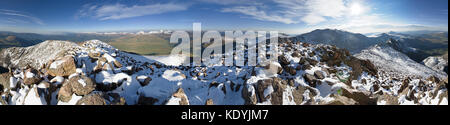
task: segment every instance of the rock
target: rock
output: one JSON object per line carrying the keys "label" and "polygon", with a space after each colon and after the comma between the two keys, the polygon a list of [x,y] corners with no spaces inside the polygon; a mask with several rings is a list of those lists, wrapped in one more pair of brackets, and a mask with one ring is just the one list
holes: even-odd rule
{"label": "rock", "polygon": [[285,69],[290,75],[296,75],[296,70],[293,68],[289,66],[286,66]]}
{"label": "rock", "polygon": [[306,61],[310,63],[308,64],[314,65],[312,66],[317,65],[318,61],[314,60],[315,59],[306,58]]}
{"label": "rock", "polygon": [[61,76],[66,77],[74,73],[76,73],[76,65],[73,57],[71,56],[64,56],[66,57],[59,58],[54,61],[50,61],[50,63],[48,63],[47,72],[49,74],[52,76]]}
{"label": "rock", "polygon": [[142,87],[143,86],[147,86],[150,82],[150,81],[153,79],[147,76],[137,76],[136,78]]}
{"label": "rock", "polygon": [[319,79],[324,79],[325,77],[323,72],[318,70],[317,70],[314,72],[314,76]]}
{"label": "rock", "polygon": [[307,62],[306,61],[305,57],[301,57],[299,61],[299,64],[303,65]]}
{"label": "rock", "polygon": [[302,104],[302,103],[304,99],[303,95],[306,89],[305,88],[301,86],[297,86],[293,91],[292,94],[294,98],[294,102],[298,105]]}
{"label": "rock", "polygon": [[302,68],[304,70],[308,70],[312,68],[312,66],[311,65],[307,63],[308,64],[303,65]]}
{"label": "rock", "polygon": [[315,87],[316,86],[316,82],[317,80],[315,76],[309,74],[305,74],[303,77],[309,84],[311,87]]}
{"label": "rock", "polygon": [[281,74],[283,71],[282,67],[279,65],[272,63],[270,63],[264,67],[266,70],[272,74]]}
{"label": "rock", "polygon": [[180,105],[189,105],[189,102],[187,97],[182,88],[179,88],[176,92],[172,94],[172,96],[177,98],[181,98],[181,100],[179,102]]}
{"label": "rock", "polygon": [[205,105],[214,105],[214,103],[212,99],[207,99]]}
{"label": "rock", "polygon": [[440,81],[437,85],[432,91],[432,98],[435,99],[439,91],[439,90],[446,89],[448,90],[448,80],[447,78],[444,80]]}
{"label": "rock", "polygon": [[27,69],[24,73],[24,84],[26,85],[30,85],[40,82],[41,78],[39,76],[38,71],[32,68]]}
{"label": "rock", "polygon": [[[446,92],[439,95],[439,100],[438,105],[439,103],[440,105],[445,97],[448,102],[448,99],[448,91],[444,91]],[[447,102],[444,104],[448,104],[449,103]]]}
{"label": "rock", "polygon": [[71,84],[70,84],[67,82],[65,82],[60,89],[58,93],[58,100],[59,100],[63,102],[69,102],[71,100],[73,92],[72,89]]}
{"label": "rock", "polygon": [[403,80],[401,85],[397,93],[399,93],[403,92],[403,90],[409,86],[410,79],[408,78],[407,78]]}
{"label": "rock", "polygon": [[373,92],[376,92],[381,89],[378,88],[380,88],[378,84],[373,84],[372,88],[373,90]]}
{"label": "rock", "polygon": [[101,53],[97,52],[92,52],[88,53],[88,55],[91,59],[98,60],[99,58],[100,56],[101,58]]}
{"label": "rock", "polygon": [[141,97],[140,95],[138,101],[137,105],[154,105],[157,101],[158,103],[158,99],[157,99],[150,97],[146,97],[141,95]]}
{"label": "rock", "polygon": [[293,57],[300,57],[301,56],[299,52],[298,51],[294,51],[291,55]]}
{"label": "rock", "polygon": [[347,88],[343,88],[341,89],[342,91],[342,96],[344,96],[352,99],[356,101],[358,103],[356,104],[363,105],[376,105],[376,100],[378,99],[370,98],[368,93],[366,93],[359,91],[354,91],[350,90]]}
{"label": "rock", "polygon": [[288,85],[292,87],[296,86],[295,85],[295,81],[293,79],[289,79],[288,81]]}
{"label": "rock", "polygon": [[393,96],[389,94],[384,93],[386,94],[384,94],[379,96],[377,102],[380,103],[383,101],[385,101],[385,105],[396,105],[400,104],[398,102],[398,98],[395,96]]}
{"label": "rock", "polygon": [[288,59],[283,55],[284,56],[279,56],[278,61],[279,59],[279,61],[282,66],[289,65],[290,63]]}
{"label": "rock", "polygon": [[103,99],[103,94],[99,93],[93,93],[88,95],[87,95],[83,97],[79,100],[78,101],[76,104],[77,105],[106,105],[106,102],[104,98]]}
{"label": "rock", "polygon": [[257,99],[256,94],[255,94],[251,91],[249,91],[249,88],[251,87],[252,90],[253,88],[253,86],[247,87],[250,86],[245,84],[244,83],[244,87],[242,91],[241,90],[242,94],[241,93],[242,97],[245,101],[245,103],[243,104],[248,105],[255,105],[257,103]]}
{"label": "rock", "polygon": [[122,97],[117,93],[107,93],[109,94],[105,95],[104,99],[108,101],[109,101],[110,105],[126,105],[126,101],[124,97]]}
{"label": "rock", "polygon": [[[256,85],[257,85],[256,90],[256,94],[258,98],[258,102],[264,102],[268,100],[270,97],[272,105],[281,105],[282,103],[283,96],[283,92],[287,85],[287,81],[284,80],[276,77],[276,78],[267,79],[263,80],[259,80]],[[273,90],[271,93],[265,93],[266,89],[271,86]],[[268,95],[265,95],[266,94]]]}
{"label": "rock", "polygon": [[357,102],[350,98],[348,98],[344,96],[337,95],[333,95],[334,100],[327,102],[321,102],[318,104],[325,105],[356,105],[357,103]]}
{"label": "rock", "polygon": [[10,78],[13,76],[9,73],[4,73],[0,74],[0,86],[2,86],[2,89],[0,91],[3,91],[3,89],[10,89]]}
{"label": "rock", "polygon": [[113,61],[114,66],[117,68],[121,68],[123,66],[119,61],[115,60],[116,61]]}
{"label": "rock", "polygon": [[272,86],[274,91],[271,94],[271,101],[272,105],[282,105],[283,101],[283,92],[286,87],[287,82],[284,80],[280,78],[276,77],[277,78],[273,78],[273,81]]}
{"label": "rock", "polygon": [[438,78],[435,76],[429,76],[431,77],[427,78],[427,80],[432,82],[435,83],[439,83],[440,82],[439,78]]}
{"label": "rock", "polygon": [[88,77],[84,76],[75,76],[71,78],[68,81],[70,85],[71,84],[73,92],[77,95],[80,96],[86,95],[92,92],[96,87],[96,85],[92,79]]}
{"label": "rock", "polygon": [[268,87],[272,85],[273,79],[267,79],[263,80],[259,80],[256,85],[257,85],[256,88],[256,93],[258,98],[258,102],[265,102],[269,97],[269,96],[268,94],[265,98],[264,93],[264,92]]}

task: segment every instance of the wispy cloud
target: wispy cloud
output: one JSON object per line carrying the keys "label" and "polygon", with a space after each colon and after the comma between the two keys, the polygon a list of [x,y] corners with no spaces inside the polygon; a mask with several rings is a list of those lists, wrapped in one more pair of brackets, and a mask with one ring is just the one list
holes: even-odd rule
{"label": "wispy cloud", "polygon": [[87,4],[83,6],[81,10],[80,9],[76,17],[92,17],[101,20],[114,20],[127,18],[138,17],[142,16],[158,14],[170,12],[187,10],[189,6],[190,5],[184,4],[167,3],[163,4],[160,3],[156,4],[140,5],[136,5],[128,6],[123,4],[117,3],[118,4],[104,5],[93,5]]}
{"label": "wispy cloud", "polygon": [[261,8],[267,6],[262,4],[242,6],[228,7],[223,9],[222,12],[230,12],[241,13],[249,16],[256,19],[261,20],[277,22],[288,24],[294,24],[303,22],[309,25],[315,25],[328,20],[328,18],[339,18],[344,16],[349,10],[350,4],[353,0],[274,0],[268,3],[273,5],[269,8]]}
{"label": "wispy cloud", "polygon": [[256,0],[258,1],[252,0],[196,0],[198,1],[206,3],[210,3],[224,5],[259,5],[263,4],[260,2],[264,0]]}
{"label": "wispy cloud", "polygon": [[238,6],[236,7],[229,8],[225,8],[221,11],[224,12],[232,12],[241,13],[252,17],[253,18],[264,21],[271,21],[284,23],[289,24],[296,23],[296,21],[295,21],[290,18],[286,18],[282,16],[275,14],[268,14],[267,12],[257,8],[258,7],[252,6]]}
{"label": "wispy cloud", "polygon": [[10,16],[10,18],[6,18],[10,21],[8,22],[21,23],[25,23],[29,22],[24,20],[18,19],[16,18],[22,18],[27,20],[31,20],[30,21],[40,25],[44,25],[44,22],[40,19],[36,17],[29,15],[23,12],[12,10],[0,9],[0,15],[5,15]]}

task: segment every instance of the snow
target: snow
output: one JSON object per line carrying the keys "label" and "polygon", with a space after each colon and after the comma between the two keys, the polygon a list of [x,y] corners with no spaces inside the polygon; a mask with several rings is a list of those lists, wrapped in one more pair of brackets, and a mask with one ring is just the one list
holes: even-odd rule
{"label": "snow", "polygon": [[37,87],[37,88],[44,89],[48,88],[48,86],[42,82],[38,84]]}
{"label": "snow", "polygon": [[442,102],[438,104],[440,105],[448,105],[448,101],[447,98],[444,97],[441,101]]}
{"label": "snow", "polygon": [[45,102],[45,98],[39,96],[41,95],[38,95],[37,88],[35,87],[30,90],[25,98],[24,103],[24,105],[47,105],[46,100]]}
{"label": "snow", "polygon": [[[432,75],[442,78],[443,78],[447,76],[444,72],[438,72],[431,69],[427,67],[412,60],[408,57],[402,53],[395,50],[388,46],[376,45],[375,45],[355,55],[356,58],[370,60],[375,66],[382,70],[386,72],[390,72],[394,74],[401,75],[411,75],[420,76],[426,78]],[[388,64],[390,65],[385,65]]]}
{"label": "snow", "polygon": [[177,98],[172,96],[172,98],[170,98],[168,102],[167,101],[166,105],[181,105],[179,103],[181,100],[181,98]]}
{"label": "snow", "polygon": [[387,101],[383,100],[382,100],[378,102],[377,101],[377,105],[386,105]]}
{"label": "snow", "polygon": [[58,101],[57,105],[75,105],[78,101],[79,100],[83,97],[82,96],[78,96],[75,94],[74,93],[71,97],[71,100],[67,102]]}
{"label": "snow", "polygon": [[51,80],[49,81],[52,83],[58,85],[63,83],[64,82],[64,78],[61,76],[57,76],[55,77]]}
{"label": "snow", "polygon": [[274,91],[272,85],[270,85],[264,90],[263,94],[265,98],[266,97]]}
{"label": "snow", "polygon": [[173,66],[178,66],[183,65],[183,64],[187,58],[186,56],[176,55],[171,55],[167,56],[143,56],[146,57],[148,59],[155,60],[162,63],[166,65]]}
{"label": "snow", "polygon": [[79,83],[84,87],[86,86],[86,84],[83,79],[79,79],[78,82]]}
{"label": "snow", "polygon": [[54,62],[50,65],[51,70],[52,69],[54,69],[59,68],[57,67],[63,63],[65,62],[62,60],[58,60]]}
{"label": "snow", "polygon": [[176,70],[166,70],[162,76],[164,78],[168,80],[169,81],[180,81],[186,78],[184,77],[186,76],[182,76],[182,73],[180,71]]}
{"label": "snow", "polygon": [[16,88],[16,87],[18,80],[16,78],[12,77],[10,77],[10,88]]}
{"label": "snow", "polygon": [[447,61],[442,57],[429,57],[425,59],[424,59],[422,63],[427,66],[433,69],[434,70],[439,71],[443,71],[446,66],[448,66],[448,61]]}
{"label": "snow", "polygon": [[36,77],[34,76],[36,75],[31,72],[26,72],[26,78],[31,78]]}

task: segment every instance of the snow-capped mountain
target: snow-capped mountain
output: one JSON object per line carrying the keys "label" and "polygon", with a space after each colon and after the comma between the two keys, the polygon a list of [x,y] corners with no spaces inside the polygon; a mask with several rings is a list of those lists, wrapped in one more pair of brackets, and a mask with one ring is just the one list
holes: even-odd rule
{"label": "snow-capped mountain", "polygon": [[[169,59],[158,58],[161,62],[138,55],[123,52],[107,44],[97,40],[92,40],[77,44],[64,41],[46,41],[37,45],[25,48],[10,48],[0,51],[1,61],[10,71],[0,74],[1,96],[0,101],[1,105],[117,105],[271,105],[376,105],[421,104],[448,105],[447,79],[440,76],[424,78],[408,76],[397,76],[380,71],[377,64],[369,61],[356,58],[347,51],[334,46],[319,44],[312,44],[280,38],[278,48],[279,57],[277,61],[269,62],[269,66],[196,66],[190,67],[165,64],[164,60],[173,60],[178,58],[168,56]],[[394,53],[382,54],[380,56],[397,56],[403,59],[401,54]],[[22,62],[26,60],[34,61]]]}
{"label": "snow-capped mountain", "polygon": [[291,41],[300,41],[315,44],[323,44],[334,45],[340,48],[344,48],[348,49],[351,53],[357,53],[364,49],[370,47],[368,46],[374,45],[382,41],[377,41],[371,38],[365,36],[361,34],[348,32],[339,30],[327,29],[318,29],[320,30],[315,30],[311,32],[300,35],[292,38],[293,40]]}
{"label": "snow-capped mountain", "polygon": [[401,52],[397,51],[397,50],[392,48],[393,45],[398,45],[392,42],[388,42],[388,44],[381,44],[375,45],[367,49],[366,49],[355,55],[357,58],[369,60],[373,63],[382,71],[387,72],[394,75],[408,76],[412,75],[413,76],[423,77],[424,78],[432,76],[436,76],[442,78],[448,77],[446,73],[442,72],[435,71],[427,67],[412,60],[407,56]]}
{"label": "snow-capped mountain", "polygon": [[429,57],[424,60],[423,60],[422,64],[431,68],[434,70],[438,71],[442,71],[447,72],[448,75],[448,52],[446,55],[442,56],[433,56]]}

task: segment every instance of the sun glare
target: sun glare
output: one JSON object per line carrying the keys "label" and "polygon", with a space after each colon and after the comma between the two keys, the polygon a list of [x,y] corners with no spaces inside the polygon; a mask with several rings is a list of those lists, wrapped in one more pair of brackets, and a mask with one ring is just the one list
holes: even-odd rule
{"label": "sun glare", "polygon": [[353,15],[358,15],[362,14],[364,10],[362,6],[360,4],[356,3],[354,3],[353,5],[352,3],[350,10],[352,11],[350,13]]}

